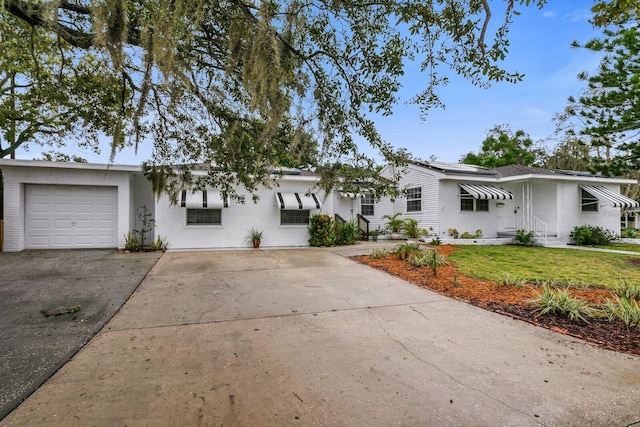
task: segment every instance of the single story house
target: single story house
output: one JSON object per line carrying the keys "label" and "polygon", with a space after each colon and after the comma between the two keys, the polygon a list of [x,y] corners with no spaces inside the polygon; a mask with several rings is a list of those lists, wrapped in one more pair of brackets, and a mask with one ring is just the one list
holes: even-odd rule
{"label": "single story house", "polygon": [[[306,171],[291,170],[275,175],[277,187],[259,189],[256,204],[248,196],[245,205],[226,199],[215,188],[202,191],[183,190],[179,195],[178,203],[173,205],[165,194],[155,199],[150,185],[138,166],[132,166],[0,159],[0,165],[4,178],[4,251],[19,251],[27,249],[76,248],[124,248],[126,233],[141,229],[140,210],[146,208],[156,222],[148,241],[160,236],[166,239],[169,249],[196,249],[246,247],[249,228],[263,231],[262,247],[308,246],[308,217],[321,212],[347,220],[356,220],[364,231],[384,227],[383,215],[401,212],[404,218],[414,218],[435,237],[448,238],[451,229],[472,233],[481,230],[484,238],[512,237],[518,229],[534,230],[539,243],[545,244],[550,241],[567,242],[574,226],[587,224],[604,227],[620,233],[620,210],[638,208],[638,202],[620,195],[620,185],[635,184],[635,180],[611,178],[586,173],[514,166],[491,169],[468,165],[432,162],[412,162],[403,169],[400,184],[406,196],[393,200],[385,196],[377,200],[372,193],[346,193],[337,189],[327,194],[317,189],[318,178]],[[394,170],[388,165],[380,173],[391,178]]]}
{"label": "single story house", "polygon": [[308,246],[308,228],[309,216],[322,211],[333,214],[333,198],[315,190],[317,178],[309,172],[292,170],[278,176],[277,186],[272,189],[263,188],[259,190],[257,203],[253,203],[250,196],[245,204],[224,200],[220,192],[213,189],[202,191],[184,190],[179,196],[178,204],[172,206],[166,194],[155,200],[149,181],[142,174],[139,166],[132,166],[0,159],[0,168],[4,175],[4,251],[11,252],[29,249],[82,248],[124,248],[126,235],[129,231],[142,229],[139,212],[144,206],[154,219],[155,225],[147,241],[151,241],[157,236],[165,237],[169,249],[190,249],[247,247],[245,240],[250,228],[263,230],[262,246]]}
{"label": "single story house", "polygon": [[[413,161],[402,170],[400,186],[406,190],[406,196],[395,200],[384,198],[370,206],[371,200],[362,199],[366,217],[371,220],[370,228],[384,227],[383,215],[402,212],[401,218],[414,218],[435,237],[447,239],[453,230],[473,234],[480,229],[484,238],[512,237],[518,229],[534,231],[538,243],[545,244],[552,242],[566,243],[571,240],[570,235],[574,227],[580,225],[602,226],[619,234],[621,211],[638,209],[639,203],[620,194],[620,185],[637,184],[636,180],[606,177],[584,172],[553,170],[512,165],[490,169],[474,165]],[[381,174],[391,176],[393,170],[389,166],[382,169]]]}

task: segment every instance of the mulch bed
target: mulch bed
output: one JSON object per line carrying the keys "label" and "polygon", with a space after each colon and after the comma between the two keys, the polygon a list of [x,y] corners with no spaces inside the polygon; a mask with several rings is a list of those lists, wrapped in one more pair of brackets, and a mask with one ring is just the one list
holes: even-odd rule
{"label": "mulch bed", "polygon": [[[620,322],[609,322],[605,319],[589,319],[589,323],[574,321],[555,315],[537,316],[537,312],[527,302],[541,290],[536,285],[528,284],[521,288],[510,286],[502,286],[490,281],[476,279],[464,276],[451,264],[438,267],[436,277],[428,267],[415,267],[404,261],[399,260],[394,254],[382,259],[372,259],[368,256],[351,257],[355,261],[386,272],[416,285],[469,303],[482,308],[584,340],[612,350],[640,355],[640,329],[627,327]],[[592,304],[600,304],[607,299],[612,299],[611,291],[600,289],[571,289],[570,293],[573,297],[582,299]],[[437,249],[438,253],[446,256],[457,249],[451,245],[439,245]]]}

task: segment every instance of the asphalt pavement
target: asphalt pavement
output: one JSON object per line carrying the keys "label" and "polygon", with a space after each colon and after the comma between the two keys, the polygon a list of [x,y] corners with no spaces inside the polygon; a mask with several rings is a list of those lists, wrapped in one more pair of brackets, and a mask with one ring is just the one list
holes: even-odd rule
{"label": "asphalt pavement", "polygon": [[112,250],[50,250],[46,251],[25,251],[17,253],[0,253],[0,420],[4,417],[50,377],[88,342],[121,307],[160,257],[162,253],[118,253]]}

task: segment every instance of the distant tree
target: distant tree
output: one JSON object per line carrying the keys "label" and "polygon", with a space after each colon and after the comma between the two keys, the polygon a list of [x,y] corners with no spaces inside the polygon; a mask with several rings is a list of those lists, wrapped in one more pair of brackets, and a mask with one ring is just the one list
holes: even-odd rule
{"label": "distant tree", "polygon": [[37,158],[33,160],[39,160],[59,162],[68,162],[83,163],[87,163],[87,160],[81,157],[74,155],[69,155],[65,153],[53,151],[48,151],[50,152],[45,152],[41,153],[42,158]]}
{"label": "distant tree", "polygon": [[546,153],[544,149],[540,147],[522,130],[517,130],[514,134],[508,125],[498,125],[489,131],[478,153],[470,152],[463,156],[460,160],[462,163],[482,166],[491,168],[509,165],[536,166],[540,166],[544,164],[545,157]]}

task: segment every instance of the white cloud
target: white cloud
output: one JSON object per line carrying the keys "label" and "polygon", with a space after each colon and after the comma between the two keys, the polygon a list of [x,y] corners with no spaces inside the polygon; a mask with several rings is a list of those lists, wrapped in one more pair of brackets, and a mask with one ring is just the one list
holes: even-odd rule
{"label": "white cloud", "polygon": [[556,12],[553,10],[545,10],[542,15],[543,18],[553,18],[557,16]]}

